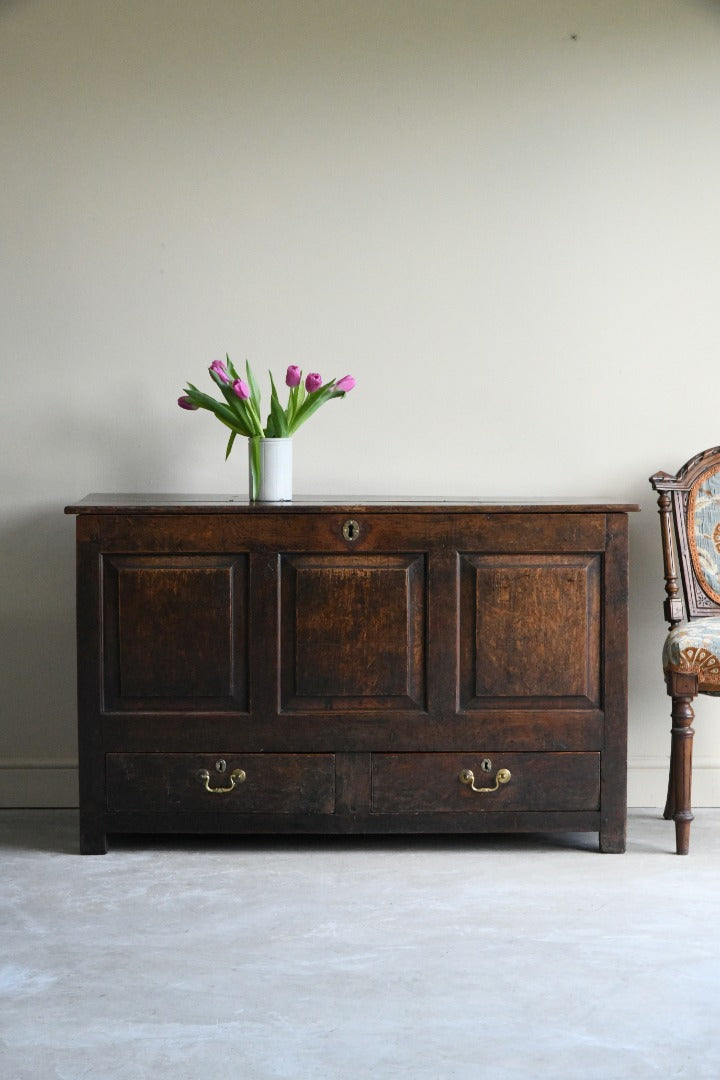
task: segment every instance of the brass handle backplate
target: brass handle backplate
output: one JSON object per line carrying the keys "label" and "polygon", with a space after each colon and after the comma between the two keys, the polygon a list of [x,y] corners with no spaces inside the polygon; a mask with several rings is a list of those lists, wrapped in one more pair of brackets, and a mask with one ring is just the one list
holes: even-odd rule
{"label": "brass handle backplate", "polygon": [[199,771],[198,776],[200,782],[204,784],[205,790],[212,794],[225,794],[233,791],[237,783],[243,783],[246,779],[246,772],[242,769],[236,769],[230,774],[229,781],[229,786],[223,787],[211,787],[209,782],[210,780],[210,772],[204,769]]}
{"label": "brass handle backplate", "polygon": [[496,774],[495,783],[492,787],[475,787],[475,777],[473,771],[469,769],[465,769],[460,773],[459,778],[462,783],[469,786],[472,791],[479,793],[491,793],[498,790],[499,786],[506,784],[511,780],[511,772],[505,768],[500,768]]}

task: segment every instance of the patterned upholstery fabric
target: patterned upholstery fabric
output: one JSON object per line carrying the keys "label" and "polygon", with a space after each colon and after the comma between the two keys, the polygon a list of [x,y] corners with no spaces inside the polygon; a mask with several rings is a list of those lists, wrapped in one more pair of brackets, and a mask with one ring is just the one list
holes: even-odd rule
{"label": "patterned upholstery fabric", "polygon": [[692,490],[688,510],[688,530],[693,567],[702,588],[716,603],[720,603],[720,471],[707,473]]}
{"label": "patterned upholstery fabric", "polygon": [[663,652],[663,671],[695,672],[698,677],[698,688],[699,692],[720,694],[720,616],[699,619],[677,625],[668,633]]}

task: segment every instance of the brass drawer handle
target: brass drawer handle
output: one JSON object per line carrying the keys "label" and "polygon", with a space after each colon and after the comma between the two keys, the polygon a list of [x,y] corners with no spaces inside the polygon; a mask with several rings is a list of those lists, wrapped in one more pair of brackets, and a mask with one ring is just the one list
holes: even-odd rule
{"label": "brass drawer handle", "polygon": [[212,794],[223,794],[231,792],[235,789],[236,783],[243,783],[246,779],[246,772],[242,769],[235,769],[231,774],[229,778],[230,782],[229,786],[223,787],[211,787],[209,782],[210,780],[210,773],[204,769],[198,772],[199,781],[204,782],[205,790]]}
{"label": "brass drawer handle", "polygon": [[470,786],[471,790],[478,793],[491,793],[498,790],[499,786],[506,784],[511,780],[511,772],[507,768],[502,768],[497,771],[494,787],[475,787],[475,777],[473,771],[469,769],[464,769],[459,776],[460,781],[464,784]]}

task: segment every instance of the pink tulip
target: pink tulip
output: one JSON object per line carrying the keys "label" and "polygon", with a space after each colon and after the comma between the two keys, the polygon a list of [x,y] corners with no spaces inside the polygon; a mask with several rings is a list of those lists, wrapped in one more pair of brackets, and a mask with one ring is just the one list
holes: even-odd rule
{"label": "pink tulip", "polygon": [[177,402],[179,406],[183,409],[190,411],[198,410],[199,407],[193,403],[189,396],[185,395],[179,397]]}
{"label": "pink tulip", "polygon": [[212,362],[209,368],[210,372],[214,372],[217,377],[225,384],[229,384],[231,381],[226,368],[222,361],[216,360]]}
{"label": "pink tulip", "polygon": [[337,382],[335,388],[337,391],[347,392],[353,389],[356,384],[355,378],[351,375],[346,375]]}
{"label": "pink tulip", "polygon": [[322,385],[322,378],[320,374],[311,371],[306,378],[305,382],[305,386],[308,393],[312,393],[318,390]]}
{"label": "pink tulip", "polygon": [[290,365],[287,369],[285,382],[288,387],[293,388],[299,385],[302,375],[301,369],[296,365]]}
{"label": "pink tulip", "polygon": [[248,399],[251,395],[250,389],[247,383],[241,379],[237,379],[232,384],[232,389],[238,398],[244,400]]}

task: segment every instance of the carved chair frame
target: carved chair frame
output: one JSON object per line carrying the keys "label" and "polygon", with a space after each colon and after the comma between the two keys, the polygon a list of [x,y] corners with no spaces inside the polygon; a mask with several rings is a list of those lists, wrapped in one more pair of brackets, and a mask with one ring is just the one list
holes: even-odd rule
{"label": "carved chair frame", "polygon": [[[693,456],[674,476],[662,471],[650,477],[651,486],[659,493],[658,502],[661,528],[666,597],[663,611],[671,630],[680,623],[720,615],[720,595],[715,592],[701,573],[694,535],[695,496],[704,478],[720,469],[720,445]],[[693,817],[691,805],[692,742],[694,713],[691,702],[700,691],[697,672],[669,671],[666,677],[667,692],[672,697],[672,743],[668,792],[664,816],[675,821],[677,854],[688,854],[690,826]],[[678,579],[678,567],[682,593]]]}

